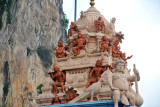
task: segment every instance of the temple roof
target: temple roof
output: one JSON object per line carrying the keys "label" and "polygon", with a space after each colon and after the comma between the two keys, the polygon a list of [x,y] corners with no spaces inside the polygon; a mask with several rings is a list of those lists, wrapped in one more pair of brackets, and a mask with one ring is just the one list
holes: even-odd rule
{"label": "temple roof", "polygon": [[96,28],[94,22],[96,20],[100,17],[102,17],[103,22],[104,21],[106,28],[105,27],[106,31],[106,34],[108,34],[112,32],[111,30],[109,21],[105,19],[103,15],[94,7],[90,7],[88,10],[83,12],[82,10],[80,17],[77,21],[76,24],[80,30],[84,30],[85,29],[89,32],[96,32]]}

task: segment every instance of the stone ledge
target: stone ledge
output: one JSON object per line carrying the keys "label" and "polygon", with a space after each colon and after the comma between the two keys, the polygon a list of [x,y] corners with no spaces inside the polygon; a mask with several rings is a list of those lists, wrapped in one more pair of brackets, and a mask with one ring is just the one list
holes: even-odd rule
{"label": "stone ledge", "polygon": [[[63,104],[57,105],[43,106],[39,106],[42,107],[114,107],[114,102],[110,100],[106,101],[100,101],[86,102],[77,103],[69,104]],[[120,101],[119,103],[119,107],[130,107],[132,106],[127,106],[123,105]]]}

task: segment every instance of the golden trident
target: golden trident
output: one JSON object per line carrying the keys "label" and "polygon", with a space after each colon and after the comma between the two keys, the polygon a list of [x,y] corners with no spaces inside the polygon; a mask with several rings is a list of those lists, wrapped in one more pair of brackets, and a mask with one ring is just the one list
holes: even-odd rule
{"label": "golden trident", "polygon": [[94,8],[95,3],[94,0],[91,0],[90,4],[92,8],[93,6]]}

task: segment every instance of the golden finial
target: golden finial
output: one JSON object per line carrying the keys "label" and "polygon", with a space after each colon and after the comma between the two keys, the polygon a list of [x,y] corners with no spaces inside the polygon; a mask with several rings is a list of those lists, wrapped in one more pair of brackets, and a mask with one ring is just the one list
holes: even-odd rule
{"label": "golden finial", "polygon": [[94,0],[91,0],[90,4],[92,8],[93,6],[94,8],[95,3]]}

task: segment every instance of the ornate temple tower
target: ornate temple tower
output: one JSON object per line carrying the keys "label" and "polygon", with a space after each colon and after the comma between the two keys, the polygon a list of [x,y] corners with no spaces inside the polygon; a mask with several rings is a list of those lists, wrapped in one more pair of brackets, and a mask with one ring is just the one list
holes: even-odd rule
{"label": "ornate temple tower", "polygon": [[[55,96],[59,95],[59,100],[57,99],[58,104],[62,104],[76,102],[86,102],[90,100],[99,101],[107,101],[112,100],[112,97],[117,97],[113,94],[117,90],[121,90],[117,92],[122,96],[122,104],[124,100],[126,105],[133,104],[133,105],[137,104],[134,96],[136,96],[135,91],[133,91],[131,85],[131,81],[138,81],[133,78],[140,76],[137,72],[137,76],[130,76],[130,73],[126,66],[128,58],[129,59],[133,56],[126,57],[124,53],[120,51],[119,42],[123,42],[122,41],[124,35],[120,32],[116,32],[114,23],[117,19],[113,18],[108,22],[103,16],[94,6],[94,0],[91,0],[91,7],[86,11],[82,11],[79,19],[75,23],[71,22],[70,28],[68,31],[68,41],[64,47],[59,41],[58,48],[53,50],[56,50],[56,56],[54,60],[54,65],[53,67],[54,71],[51,69],[49,72],[49,74],[53,81],[53,88],[45,88],[52,91],[47,91],[47,96],[49,92],[53,97],[55,102]],[[47,99],[52,97],[45,98],[46,95],[39,95],[37,98],[37,103],[40,105],[50,105],[52,104],[51,100],[49,103],[44,103]],[[123,69],[118,70],[118,63],[122,63]],[[133,99],[128,99],[132,94],[134,101],[127,103],[127,101]],[[52,85],[48,84],[43,86],[49,87]],[[114,98],[115,106],[113,107],[118,107]],[[122,71],[120,75],[115,72]],[[123,87],[128,87],[125,89],[121,88]],[[129,97],[125,94],[129,93]],[[119,84],[115,82],[117,80]],[[39,96],[44,96],[43,98]],[[65,92],[61,92],[65,90]],[[41,100],[43,99],[43,103]],[[113,106],[113,102],[111,105]],[[141,100],[141,98],[138,99]],[[44,94],[46,93],[41,93]]]}

